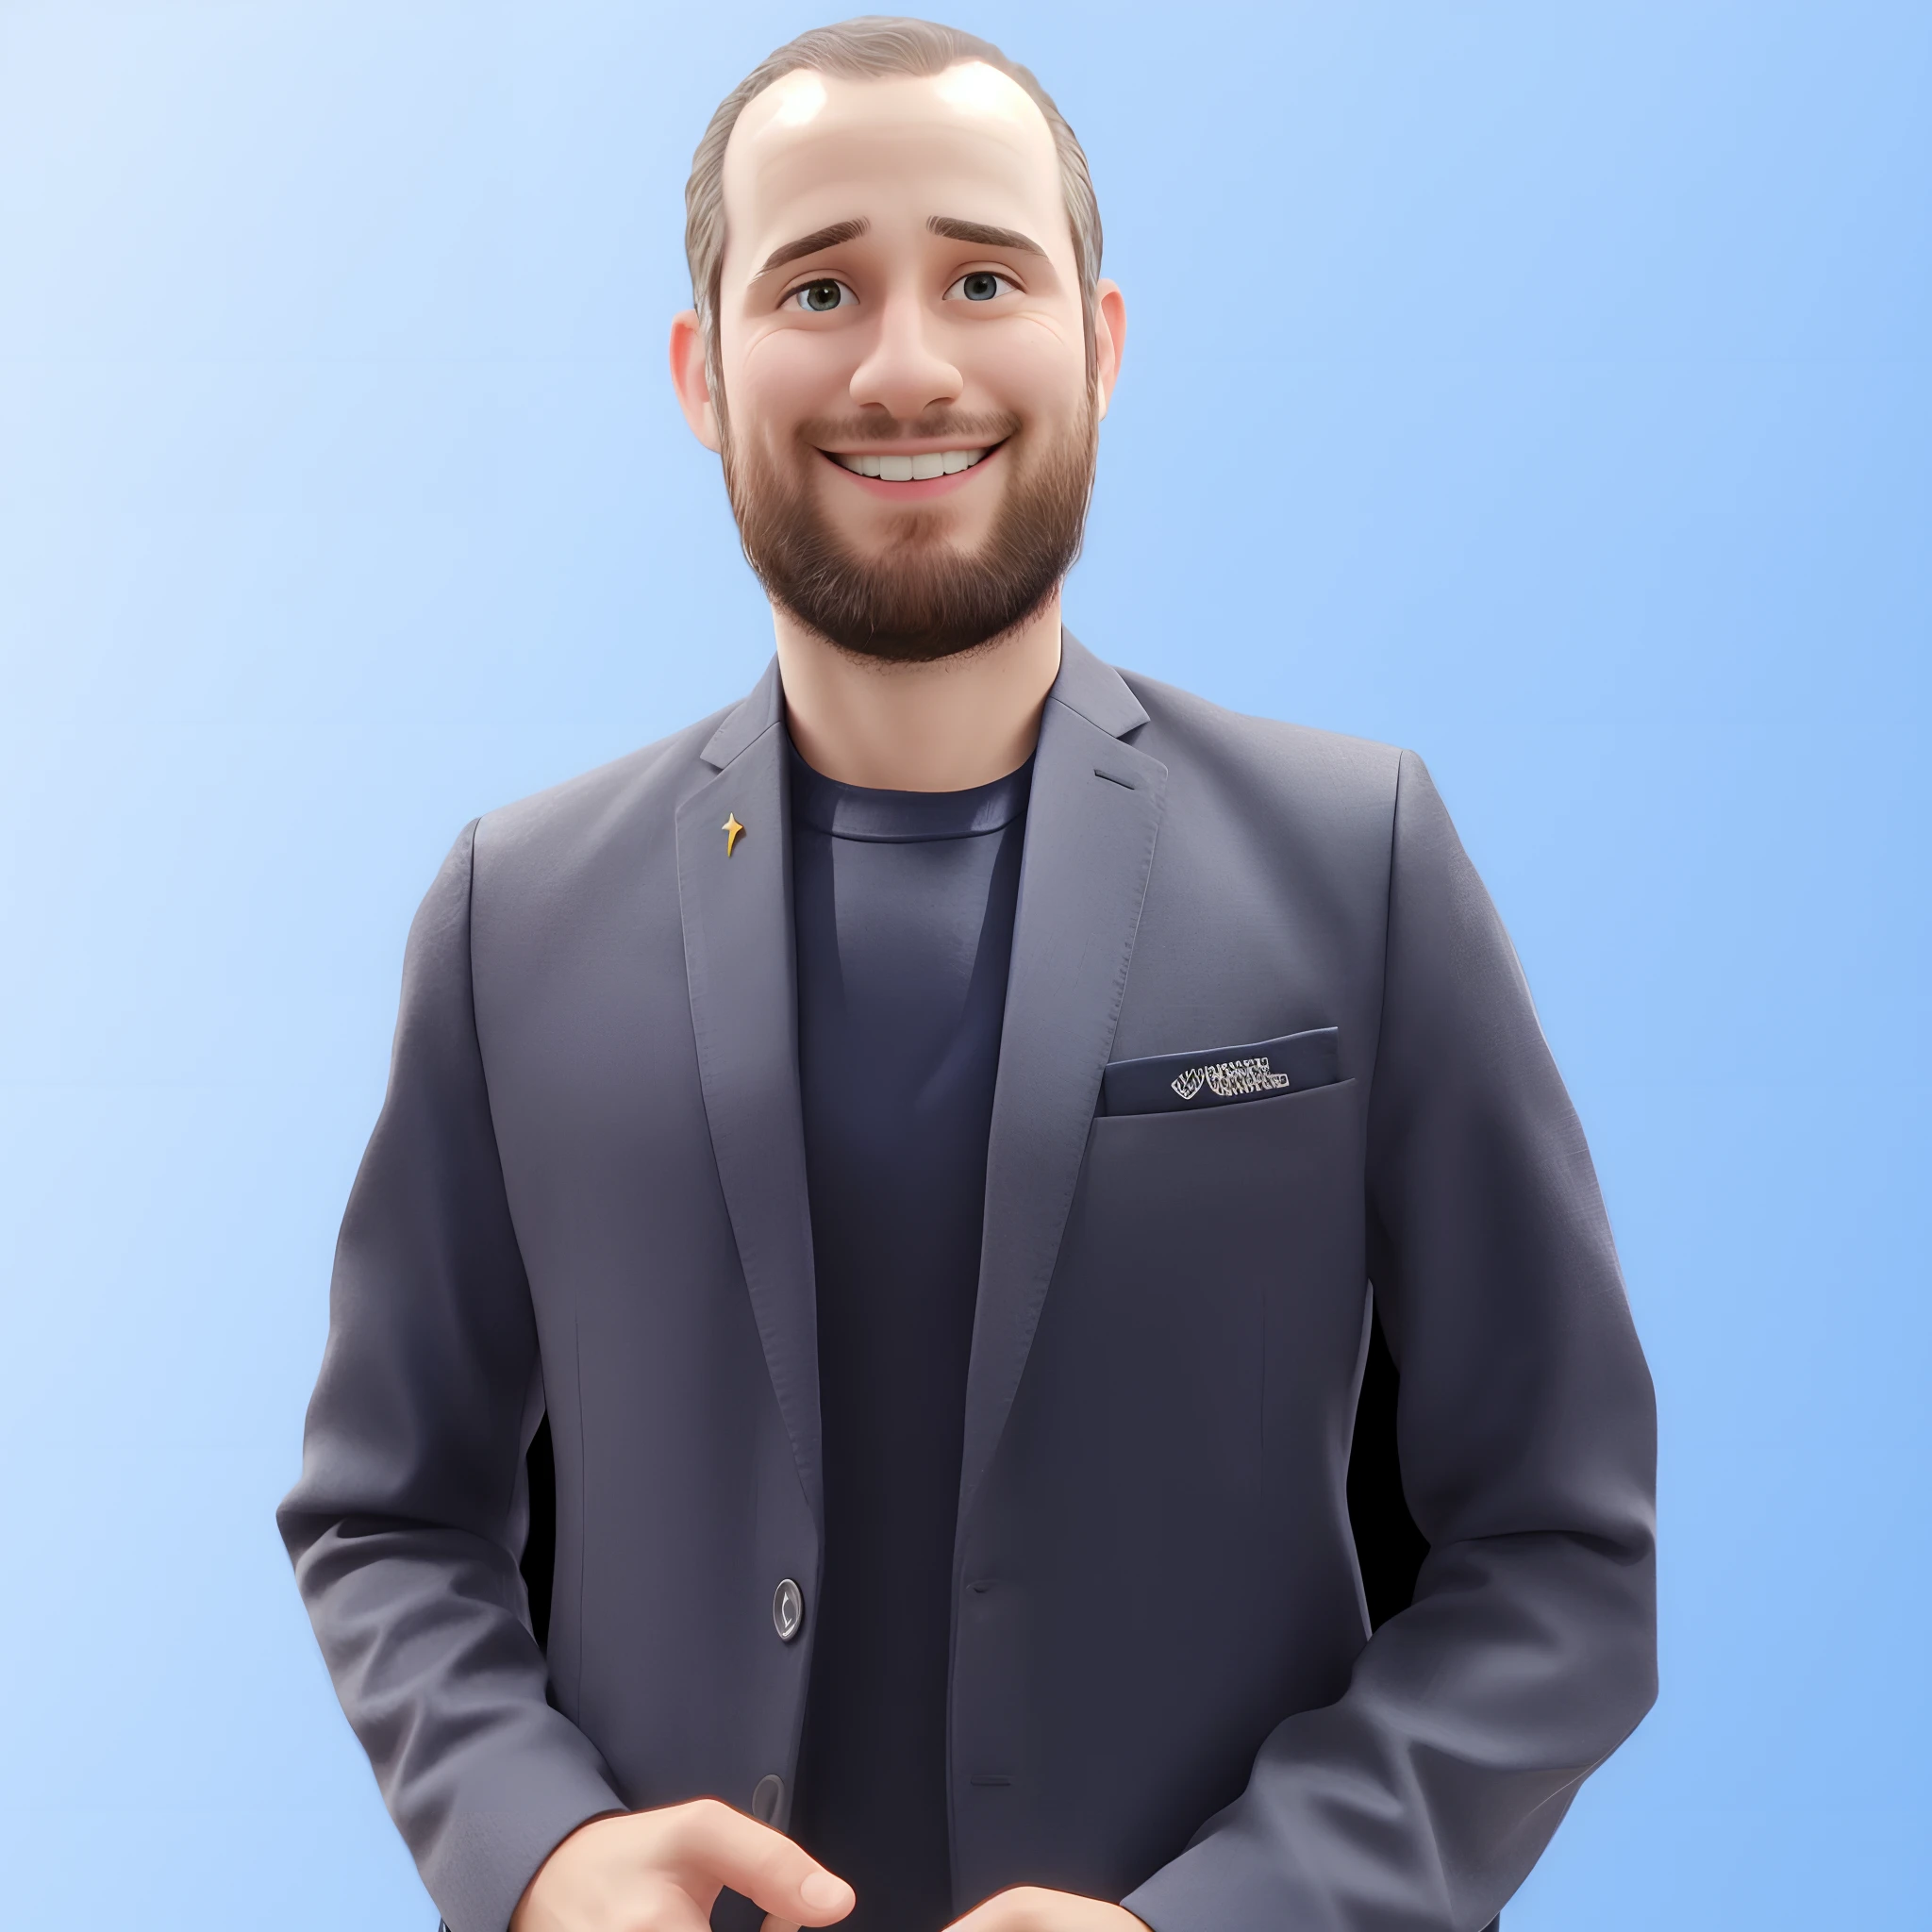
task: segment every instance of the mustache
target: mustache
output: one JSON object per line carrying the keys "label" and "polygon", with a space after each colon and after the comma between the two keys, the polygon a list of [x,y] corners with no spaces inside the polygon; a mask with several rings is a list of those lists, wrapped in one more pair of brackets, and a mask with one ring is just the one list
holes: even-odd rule
{"label": "mustache", "polygon": [[990,445],[1008,439],[1022,428],[1020,418],[1008,412],[969,412],[937,411],[908,421],[872,415],[841,419],[812,419],[799,425],[798,439],[817,448],[847,448],[870,442],[907,440],[945,440],[971,446]]}

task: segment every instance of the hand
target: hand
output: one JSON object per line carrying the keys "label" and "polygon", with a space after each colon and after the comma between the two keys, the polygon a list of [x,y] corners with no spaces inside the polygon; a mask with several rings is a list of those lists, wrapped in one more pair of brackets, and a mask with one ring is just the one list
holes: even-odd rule
{"label": "hand", "polygon": [[1120,1906],[1080,1895],[1024,1885],[997,1893],[957,1921],[948,1932],[1149,1932],[1142,1922]]}
{"label": "hand", "polygon": [[713,1798],[589,1821],[558,1844],[529,1883],[511,1918],[509,1932],[708,1932],[708,1915],[721,1890],[729,1885],[766,1911],[765,1932],[797,1932],[798,1927],[825,1925],[847,1915],[856,1900],[851,1887],[823,1868],[790,1839]]}

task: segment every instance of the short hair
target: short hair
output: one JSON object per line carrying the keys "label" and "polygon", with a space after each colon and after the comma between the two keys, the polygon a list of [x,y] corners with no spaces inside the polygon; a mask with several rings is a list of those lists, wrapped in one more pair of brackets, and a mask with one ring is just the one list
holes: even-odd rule
{"label": "short hair", "polygon": [[933,76],[959,63],[982,62],[1014,80],[1039,107],[1054,138],[1066,212],[1077,262],[1090,382],[1094,370],[1093,308],[1102,256],[1101,222],[1086,157],[1072,128],[1031,72],[982,39],[951,27],[909,17],[864,16],[805,32],[763,59],[720,104],[695,151],[686,191],[686,244],[693,292],[716,396],[717,316],[726,237],[723,197],[723,165],[728,140],[745,105],[790,72],[809,71],[846,79]]}

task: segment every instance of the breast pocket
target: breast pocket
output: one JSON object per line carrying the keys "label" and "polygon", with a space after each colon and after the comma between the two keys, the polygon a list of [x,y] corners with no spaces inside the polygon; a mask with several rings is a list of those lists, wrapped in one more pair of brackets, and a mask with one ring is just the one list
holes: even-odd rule
{"label": "breast pocket", "polygon": [[1341,1267],[1356,1272],[1361,1250],[1360,1154],[1357,1083],[1352,1079],[1200,1110],[1119,1114],[1095,1120],[1091,1130],[1075,1234],[1116,1277],[1138,1276],[1198,1298],[1233,1280],[1327,1279]]}
{"label": "breast pocket", "polygon": [[1138,1429],[1150,1441],[1188,1441],[1233,1481],[1256,1465],[1264,1441],[1275,1447],[1293,1409],[1322,1411],[1321,1433],[1346,1406],[1360,1336],[1364,1270],[1357,1087],[1349,1080],[1202,1110],[1119,1114],[1095,1119],[1047,1307],[1048,1341],[1067,1383],[1085,1383],[1082,1399],[1105,1407],[1107,1435],[1116,1442]]}
{"label": "breast pocket", "polygon": [[1340,1083],[1340,1029],[1330,1025],[1240,1046],[1149,1057],[1108,1063],[1104,1072],[1098,1112],[1104,1116],[1205,1110]]}

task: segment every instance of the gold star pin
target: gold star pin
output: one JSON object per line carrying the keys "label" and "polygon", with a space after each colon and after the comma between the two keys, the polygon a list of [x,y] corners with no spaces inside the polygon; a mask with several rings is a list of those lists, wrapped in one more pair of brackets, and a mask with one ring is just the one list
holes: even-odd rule
{"label": "gold star pin", "polygon": [[735,813],[730,813],[721,828],[725,833],[727,858],[733,854],[738,838],[744,832],[745,828],[735,817]]}

